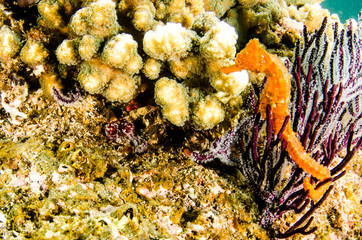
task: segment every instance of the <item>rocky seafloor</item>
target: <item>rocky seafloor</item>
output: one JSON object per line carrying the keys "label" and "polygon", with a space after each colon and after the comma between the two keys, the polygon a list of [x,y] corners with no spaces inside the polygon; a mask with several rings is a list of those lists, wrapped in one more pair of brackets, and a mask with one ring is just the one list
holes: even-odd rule
{"label": "rocky seafloor", "polygon": [[[167,122],[159,106],[153,102],[145,106],[129,109],[124,105],[111,103],[104,97],[81,90],[81,97],[75,103],[63,105],[46,95],[46,87],[40,86],[33,73],[37,69],[18,70],[13,63],[18,60],[1,61],[0,150],[0,238],[7,239],[273,239],[276,232],[284,232],[304,214],[288,212],[267,230],[259,224],[261,210],[254,192],[239,170],[216,163],[209,166],[200,165],[190,160],[185,154],[185,148],[205,148],[231,124],[226,124],[209,131],[195,130],[192,125],[180,127]],[[315,213],[312,225],[318,227],[317,231],[307,236],[296,234],[290,239],[362,239],[362,155],[358,153],[345,168],[346,175],[334,183],[334,188],[327,200]],[[135,143],[125,137],[121,142],[113,142],[106,136],[105,129],[117,116],[132,122],[139,137],[148,144],[147,150],[140,154],[135,151]],[[10,25],[11,11],[7,10],[1,21]],[[245,5],[255,6],[255,1],[244,1]],[[305,1],[295,1],[295,5],[305,5]],[[305,23],[313,24],[311,19]]]}
{"label": "rocky seafloor", "polygon": [[[177,142],[164,144],[141,155],[132,154],[131,145],[120,147],[111,143],[103,134],[104,121],[109,117],[109,112],[100,101],[92,96],[88,96],[69,108],[42,98],[41,90],[30,94],[22,94],[23,100],[19,106],[19,111],[26,112],[32,115],[17,125],[10,123],[7,116],[2,115],[2,137],[0,148],[1,172],[0,178],[1,190],[0,234],[3,239],[197,239],[270,239],[271,233],[258,224],[259,210],[252,191],[239,172],[233,169],[220,166],[205,167],[193,162],[184,155]],[[295,235],[292,239],[358,239],[361,235],[361,203],[362,191],[361,168],[361,156],[357,155],[348,166],[346,176],[336,182],[334,190],[326,202],[316,213],[314,223],[319,227],[315,233],[306,237]],[[290,223],[298,219],[299,215],[287,214],[274,225],[276,231],[287,229]],[[154,110],[150,112],[138,110],[138,117],[145,121]],[[152,125],[144,128],[151,129]]]}

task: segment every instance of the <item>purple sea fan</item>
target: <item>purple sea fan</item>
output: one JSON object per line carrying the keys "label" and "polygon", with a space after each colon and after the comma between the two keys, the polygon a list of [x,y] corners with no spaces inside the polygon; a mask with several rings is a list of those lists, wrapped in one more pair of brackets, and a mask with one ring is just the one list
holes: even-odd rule
{"label": "purple sea fan", "polygon": [[[346,173],[342,170],[359,149],[362,143],[362,111],[361,107],[362,79],[362,11],[359,16],[358,25],[352,20],[341,30],[336,22],[333,26],[333,36],[329,37],[326,32],[327,24],[327,17],[323,22],[321,28],[313,34],[309,35],[304,30],[304,41],[297,43],[293,61],[287,64],[292,75],[292,88],[290,110],[291,115],[285,118],[285,123],[291,121],[293,129],[297,134],[305,149],[317,161],[327,167],[334,161],[339,161],[334,168],[329,167],[332,177],[323,182],[317,183],[317,188],[328,182],[336,181]],[[254,190],[261,204],[262,212],[260,223],[264,226],[269,226],[286,211],[293,211],[297,213],[306,213],[285,232],[277,235],[277,237],[288,237],[296,233],[309,234],[315,231],[316,227],[309,228],[313,220],[312,213],[325,201],[333,186],[332,184],[322,198],[317,202],[311,201],[303,187],[303,180],[308,174],[296,165],[289,162],[290,158],[286,150],[286,144],[280,137],[284,129],[277,133],[273,132],[270,109],[267,109],[266,119],[262,119],[258,110],[259,104],[251,104],[255,107],[253,114],[244,118],[231,130],[212,144],[209,152],[203,153],[196,151],[191,153],[191,157],[194,161],[203,163],[218,157],[225,164],[237,167],[247,179]],[[287,164],[293,164],[288,182],[281,185],[283,167]],[[336,155],[346,148],[346,154],[341,160]],[[253,91],[251,91],[250,102],[255,103],[256,99]]]}
{"label": "purple sea fan", "polygon": [[349,21],[347,26],[340,31],[337,23],[332,24],[334,33],[330,40],[326,33],[327,17],[323,22],[321,27],[316,33],[309,37],[305,30],[303,43],[297,43],[294,56],[294,62],[291,70],[295,91],[292,92],[291,116],[293,126],[293,130],[298,132],[303,142],[308,140],[310,151],[314,150],[328,139],[331,133],[335,132],[338,133],[338,143],[337,148],[341,149],[347,145],[349,126],[354,125],[354,144],[362,135],[362,47],[362,12],[360,12],[357,27],[354,20]]}

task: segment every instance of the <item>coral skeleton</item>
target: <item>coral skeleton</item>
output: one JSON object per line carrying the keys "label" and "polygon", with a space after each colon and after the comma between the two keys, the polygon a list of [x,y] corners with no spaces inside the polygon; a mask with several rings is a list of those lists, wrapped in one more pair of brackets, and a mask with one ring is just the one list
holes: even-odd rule
{"label": "coral skeleton", "polygon": [[[293,62],[286,62],[290,72],[293,91],[291,96],[290,113],[280,123],[278,128],[274,127],[272,102],[263,106],[259,106],[263,96],[257,101],[257,97],[252,89],[248,102],[253,106],[252,115],[241,119],[237,125],[212,144],[210,150],[203,153],[195,151],[188,154],[195,162],[204,163],[219,158],[222,163],[237,167],[247,179],[263,203],[263,212],[260,222],[263,226],[270,226],[287,211],[298,213],[305,211],[304,215],[285,232],[277,234],[277,237],[286,238],[298,233],[306,235],[316,231],[316,227],[309,228],[313,219],[312,215],[315,211],[326,199],[333,187],[332,183],[342,177],[345,173],[343,169],[362,146],[362,113],[360,108],[361,102],[360,96],[362,88],[362,76],[360,71],[362,67],[360,56],[362,49],[362,11],[356,27],[351,19],[345,28],[340,31],[337,24],[333,25],[334,34],[332,42],[327,41],[326,25],[328,19],[324,20],[320,29],[310,36],[304,28],[304,43],[298,42],[295,53]],[[282,137],[287,128],[290,123],[300,140],[304,149],[322,166],[329,169],[331,177],[319,180],[313,177],[309,177],[307,172],[297,165],[292,166],[292,170],[288,182],[280,188],[283,170],[293,157],[288,150],[288,142]],[[324,188],[320,197],[313,201],[310,200],[310,189],[305,187],[305,179],[309,179],[317,191]],[[346,154],[339,158],[339,154],[346,148]],[[264,114],[259,113],[260,107],[265,107]],[[332,44],[332,51],[328,55],[329,44]],[[330,167],[334,161],[334,168]]]}

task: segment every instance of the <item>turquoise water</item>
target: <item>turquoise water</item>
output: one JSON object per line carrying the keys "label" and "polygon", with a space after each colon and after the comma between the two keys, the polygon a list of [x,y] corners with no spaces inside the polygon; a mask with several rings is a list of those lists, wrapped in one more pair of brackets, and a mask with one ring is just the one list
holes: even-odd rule
{"label": "turquoise water", "polygon": [[344,23],[347,19],[352,18],[357,19],[358,17],[358,13],[361,11],[362,7],[362,0],[348,0],[344,1],[340,0],[326,0],[321,3],[321,4],[323,8],[327,8],[331,13],[337,13],[342,23]]}

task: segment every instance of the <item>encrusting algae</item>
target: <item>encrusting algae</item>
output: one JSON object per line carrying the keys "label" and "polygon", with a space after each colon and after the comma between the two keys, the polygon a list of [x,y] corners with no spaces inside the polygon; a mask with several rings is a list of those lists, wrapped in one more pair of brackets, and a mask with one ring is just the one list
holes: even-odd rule
{"label": "encrusting algae", "polygon": [[[243,141],[251,136],[260,145],[244,146],[254,156],[262,158],[261,151],[270,134],[264,124],[270,116],[267,105],[271,107],[271,120],[276,139],[278,130],[285,127],[282,139],[291,142],[302,141],[289,125],[283,126],[285,118],[289,115],[289,94],[293,94],[295,88],[286,82],[267,81],[264,91],[258,92],[263,86],[264,77],[270,79],[279,70],[287,77],[291,70],[277,57],[266,52],[292,59],[296,44],[321,26],[324,17],[328,17],[327,32],[338,19],[325,10],[321,11],[317,1],[271,1],[141,0],[116,0],[69,1],[65,0],[13,1],[0,1],[0,238],[9,239],[207,239],[271,239],[288,229],[299,217],[297,213],[288,212],[269,225],[263,224],[260,219],[264,217],[258,195],[244,172],[234,166],[222,166],[216,162],[206,167],[189,160],[190,150],[200,150],[200,157],[211,149],[210,159],[222,156],[228,151],[235,154],[236,148],[228,149],[233,129],[244,119],[255,116],[255,124],[259,123],[258,131],[246,129]],[[332,184],[337,188],[315,214],[320,228],[309,236],[324,239],[347,236],[358,237],[360,230],[361,169],[360,155],[356,155],[347,166],[344,178]],[[258,38],[267,51],[255,44],[253,48],[247,47],[253,54],[266,57],[269,63],[278,63],[259,75],[238,65],[241,55],[236,55],[251,38]],[[321,196],[313,196],[316,181],[329,180],[334,174],[325,173],[320,176],[309,170],[319,165],[302,167],[313,161],[314,155],[302,163],[295,162],[312,176],[303,178],[310,198],[317,202]],[[281,181],[285,183],[297,166],[288,162]],[[292,161],[305,152],[303,147],[294,153],[288,145]],[[338,152],[340,158],[350,155],[351,146],[347,147],[347,153]],[[247,62],[256,64],[256,59],[247,58]],[[260,113],[254,110],[260,100]],[[304,25],[315,29],[302,31]],[[291,239],[299,239],[302,235],[296,234]],[[287,139],[291,134],[296,138],[291,141]],[[265,92],[276,94],[269,98]],[[360,124],[357,119],[353,126]]]}

